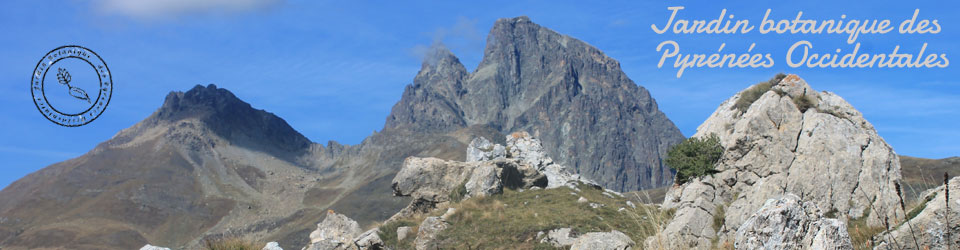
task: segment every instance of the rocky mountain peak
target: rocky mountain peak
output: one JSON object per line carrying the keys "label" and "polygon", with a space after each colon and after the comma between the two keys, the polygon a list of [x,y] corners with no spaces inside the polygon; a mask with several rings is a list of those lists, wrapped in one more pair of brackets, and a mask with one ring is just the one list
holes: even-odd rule
{"label": "rocky mountain peak", "polygon": [[431,52],[413,83],[407,86],[401,99],[394,107],[386,122],[385,129],[402,129],[420,132],[449,132],[472,127],[487,127],[497,130],[502,136],[514,131],[528,131],[542,140],[544,148],[562,165],[572,172],[581,174],[615,190],[632,190],[662,186],[672,182],[672,173],[660,161],[667,148],[683,139],[682,135],[670,120],[661,112],[647,90],[631,81],[621,70],[619,63],[588,44],[533,23],[526,17],[498,19],[489,33],[483,59],[475,71],[469,74],[448,50],[437,48]]}
{"label": "rocky mountain peak", "polygon": [[[150,117],[143,121],[148,124],[157,125],[165,123],[174,123],[182,120],[195,119],[201,122],[204,126],[220,136],[234,143],[257,148],[265,148],[278,149],[282,151],[293,151],[305,149],[311,144],[309,140],[290,126],[284,120],[269,112],[254,108],[249,104],[241,100],[228,90],[209,83],[207,86],[198,85],[185,92],[170,92],[165,99],[164,104]],[[270,144],[266,148],[261,144]]]}

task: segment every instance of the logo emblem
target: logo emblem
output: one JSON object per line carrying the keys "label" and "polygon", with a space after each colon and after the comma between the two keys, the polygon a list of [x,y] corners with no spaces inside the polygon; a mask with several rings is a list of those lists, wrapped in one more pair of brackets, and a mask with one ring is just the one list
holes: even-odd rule
{"label": "logo emblem", "polygon": [[44,117],[59,125],[70,127],[82,126],[91,122],[103,113],[110,101],[113,88],[112,77],[106,64],[99,55],[84,47],[72,45],[57,48],[47,53],[38,63],[33,73],[31,83],[31,91],[33,100],[37,108]]}

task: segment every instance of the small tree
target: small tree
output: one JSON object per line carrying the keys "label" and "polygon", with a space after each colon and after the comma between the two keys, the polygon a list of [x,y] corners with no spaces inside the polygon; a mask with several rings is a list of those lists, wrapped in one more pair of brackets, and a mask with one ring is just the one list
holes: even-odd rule
{"label": "small tree", "polygon": [[715,173],[715,165],[720,158],[723,152],[723,148],[720,144],[719,139],[715,134],[712,134],[705,138],[689,138],[671,148],[668,153],[665,163],[672,169],[676,171],[676,184],[682,184],[687,182],[693,178]]}

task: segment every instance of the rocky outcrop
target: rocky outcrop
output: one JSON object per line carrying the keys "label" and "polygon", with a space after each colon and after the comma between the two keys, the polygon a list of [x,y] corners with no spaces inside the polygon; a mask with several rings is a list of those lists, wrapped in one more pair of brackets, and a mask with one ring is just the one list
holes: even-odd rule
{"label": "rocky outcrop", "polygon": [[943,185],[920,194],[923,200],[915,215],[906,222],[900,224],[888,232],[878,235],[873,239],[878,242],[876,249],[886,250],[891,249],[934,249],[957,249],[960,245],[960,177],[953,177],[948,183],[949,189]]}
{"label": "rocky outcrop", "polygon": [[845,224],[836,219],[824,218],[821,210],[811,202],[803,202],[796,195],[788,194],[778,199],[770,199],[754,214],[747,219],[737,230],[734,247],[738,249],[800,249],[804,248],[819,249],[853,249]]}
{"label": "rocky outcrop", "polygon": [[385,130],[400,129],[422,132],[447,132],[478,126],[491,127],[504,134],[516,131],[528,131],[543,140],[547,152],[569,171],[597,181],[605,187],[619,191],[629,191],[662,186],[672,182],[672,173],[661,162],[666,150],[683,139],[682,134],[660,110],[647,90],[630,80],[622,71],[618,62],[586,43],[535,24],[526,17],[498,19],[488,36],[483,58],[474,73],[469,73],[455,56],[442,46],[435,46],[427,56],[413,83],[406,88],[400,101],[395,105],[386,121]]}
{"label": "rocky outcrop", "polygon": [[575,242],[571,246],[570,250],[592,250],[596,249],[611,250],[630,250],[636,243],[626,235],[618,231],[614,230],[610,232],[593,232],[584,234],[578,237]]}
{"label": "rocky outcrop", "polygon": [[310,233],[310,244],[303,250],[330,250],[353,249],[363,250],[368,249],[383,249],[384,245],[382,241],[379,237],[379,229],[374,229],[364,232],[360,229],[357,222],[341,214],[329,210],[325,219],[317,225],[317,229]]}
{"label": "rocky outcrop", "polygon": [[466,162],[470,162],[494,160],[505,158],[506,154],[505,148],[501,145],[492,143],[484,137],[478,137],[473,139],[468,146],[466,154]]}
{"label": "rocky outcrop", "polygon": [[[433,158],[423,158],[411,157],[406,159],[401,170],[395,177],[391,185],[396,196],[410,196],[414,199],[409,206],[395,216],[404,216],[426,212],[441,203],[450,201],[452,197],[462,198],[502,193],[503,188],[524,189],[535,187],[553,188],[567,185],[573,189],[578,189],[578,185],[585,184],[599,189],[599,185],[576,174],[571,174],[547,156],[539,140],[524,132],[517,132],[506,137],[507,146],[492,143],[481,137],[473,140],[467,150],[468,158],[474,161],[463,162],[444,160]],[[610,196],[616,193],[609,190]]]}
{"label": "rocky outcrop", "polygon": [[718,173],[672,187],[668,192],[662,206],[666,209],[676,208],[675,218],[666,226],[661,235],[647,239],[648,243],[661,242],[664,237],[675,247],[690,248],[709,248],[712,242],[733,242],[736,230],[769,199],[791,193],[814,204],[826,213],[836,214],[841,218],[866,218],[869,225],[879,226],[887,221],[901,221],[904,213],[899,207],[894,185],[901,178],[898,156],[856,109],[837,95],[829,92],[816,92],[803,80],[795,75],[788,75],[748,88],[724,102],[698,129],[694,137],[703,137],[713,134],[718,135],[725,152],[715,167]]}

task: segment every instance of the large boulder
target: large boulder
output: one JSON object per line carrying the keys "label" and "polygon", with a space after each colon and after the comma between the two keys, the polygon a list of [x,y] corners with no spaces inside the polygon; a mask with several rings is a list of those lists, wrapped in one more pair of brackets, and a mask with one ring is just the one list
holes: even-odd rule
{"label": "large boulder", "polygon": [[945,249],[957,249],[960,245],[960,177],[949,179],[948,188],[943,185],[925,192],[921,195],[923,204],[914,217],[885,233],[874,238],[878,243],[876,249],[886,250],[891,249],[918,249]]}
{"label": "large boulder", "polygon": [[[676,208],[676,215],[661,234],[648,239],[647,243],[666,238],[672,246],[687,248],[711,248],[711,242],[732,243],[737,229],[769,199],[792,193],[798,195],[802,200],[811,202],[827,213],[838,214],[840,218],[866,218],[869,226],[881,226],[886,221],[901,221],[904,213],[899,207],[894,184],[900,180],[900,168],[898,156],[856,109],[837,95],[829,92],[816,92],[802,79],[795,75],[788,75],[748,88],[722,103],[712,115],[699,127],[694,137],[718,136],[724,152],[716,167],[717,172],[711,176],[693,179],[686,184],[671,186],[662,205],[665,209]],[[757,99],[750,102],[751,95]]]}
{"label": "large boulder", "polygon": [[384,244],[379,237],[379,230],[375,228],[365,232],[361,230],[357,222],[341,214],[338,214],[331,210],[328,210],[327,216],[322,222],[318,224],[318,228],[310,234],[311,243],[303,249],[306,250],[344,250],[348,249],[355,250],[380,249],[384,249]]}
{"label": "large boulder", "polygon": [[805,248],[820,249],[853,249],[845,224],[836,219],[824,218],[821,210],[811,202],[803,202],[796,195],[788,194],[778,199],[770,199],[756,213],[749,217],[737,231],[734,246],[738,249],[801,249]]}

